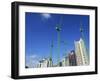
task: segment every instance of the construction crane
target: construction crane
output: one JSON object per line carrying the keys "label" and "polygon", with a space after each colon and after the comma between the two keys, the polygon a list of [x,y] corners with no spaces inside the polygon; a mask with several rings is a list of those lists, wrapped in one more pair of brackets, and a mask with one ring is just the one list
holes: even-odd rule
{"label": "construction crane", "polygon": [[80,28],[81,36],[84,40],[83,28],[82,23],[80,23]]}
{"label": "construction crane", "polygon": [[[87,42],[85,41],[85,37],[84,37],[84,29],[83,29],[83,26],[82,23],[80,23],[80,33],[81,33],[81,37],[82,37],[82,39],[84,40],[84,42]],[[85,44],[86,44],[86,43]]]}
{"label": "construction crane", "polygon": [[63,44],[65,50],[63,54],[64,58],[66,55],[67,50],[65,49],[67,45],[67,42],[63,41],[60,42]]}
{"label": "construction crane", "polygon": [[51,41],[50,50],[50,59],[52,59],[53,49],[53,40]]}
{"label": "construction crane", "polygon": [[50,67],[54,66],[53,65],[52,55],[53,53],[53,40],[51,41],[50,50],[50,57],[49,55],[50,63]]}
{"label": "construction crane", "polygon": [[58,53],[57,60],[57,65],[60,66],[60,43],[61,39],[60,41],[60,35],[62,22],[63,17],[61,16],[60,22],[58,23],[56,27],[57,35],[57,55]]}

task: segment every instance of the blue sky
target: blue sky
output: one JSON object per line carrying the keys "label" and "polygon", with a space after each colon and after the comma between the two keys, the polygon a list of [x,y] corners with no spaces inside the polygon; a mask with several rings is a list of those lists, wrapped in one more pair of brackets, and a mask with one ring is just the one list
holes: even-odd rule
{"label": "blue sky", "polygon": [[64,41],[65,43],[66,44],[62,43],[60,45],[60,59],[62,59],[64,57],[65,53],[69,53],[70,51],[75,49],[74,46],[74,42],[75,40],[79,40],[81,36],[80,29],[80,24],[82,23],[83,28],[84,32],[84,37],[87,49],[89,49],[89,16],[87,15],[80,15],[58,14],[42,13],[36,13],[26,12],[25,17],[25,45],[26,61],[26,65],[30,67],[32,67],[37,64],[40,59],[49,57],[50,53],[50,46],[53,39],[54,46],[52,52],[53,50],[52,59],[53,57],[53,62],[56,63],[57,61],[57,34],[56,27],[60,22],[60,21],[62,17],[61,25],[61,29],[62,29],[60,33],[61,37],[61,41]]}

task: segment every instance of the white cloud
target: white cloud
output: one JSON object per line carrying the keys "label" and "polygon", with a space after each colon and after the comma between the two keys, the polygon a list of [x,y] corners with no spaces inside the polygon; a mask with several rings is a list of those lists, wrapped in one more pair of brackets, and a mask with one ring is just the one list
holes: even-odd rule
{"label": "white cloud", "polygon": [[51,14],[45,13],[43,13],[41,14],[43,18],[47,19],[51,18]]}

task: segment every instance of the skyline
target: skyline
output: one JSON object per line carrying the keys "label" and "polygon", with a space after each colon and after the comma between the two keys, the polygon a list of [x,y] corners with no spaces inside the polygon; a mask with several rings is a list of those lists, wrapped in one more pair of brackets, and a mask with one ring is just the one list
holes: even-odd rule
{"label": "skyline", "polygon": [[[84,33],[84,37],[87,49],[89,50],[89,16],[87,15],[81,15],[65,14],[59,14],[43,13],[36,13],[26,12],[25,15],[25,19],[26,17],[25,22],[26,23],[25,26],[26,26],[25,29],[25,48],[26,58],[25,62],[26,60],[26,65],[30,66],[31,68],[31,64],[34,64],[38,62],[38,60],[43,59],[41,58],[45,58],[49,56],[50,56],[50,46],[53,39],[54,46],[53,49],[53,53],[52,57],[55,64],[57,60],[57,33],[56,28],[57,24],[59,24],[61,18],[63,15],[63,18],[61,24],[61,41],[65,41],[67,43],[65,44],[61,43],[60,52],[60,57],[64,57],[65,52],[68,53],[72,50],[76,49],[74,47],[74,41],[75,41],[79,40],[81,36],[80,29],[80,24],[81,22],[83,27]],[[32,63],[29,62],[32,61]]]}

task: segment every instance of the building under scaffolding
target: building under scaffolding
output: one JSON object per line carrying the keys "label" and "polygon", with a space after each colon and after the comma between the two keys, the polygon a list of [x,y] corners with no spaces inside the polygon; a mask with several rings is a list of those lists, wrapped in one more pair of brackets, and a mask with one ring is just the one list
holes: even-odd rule
{"label": "building under scaffolding", "polygon": [[72,50],[69,54],[69,66],[76,66],[77,65],[76,58],[76,54],[74,50]]}

